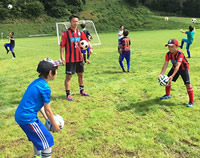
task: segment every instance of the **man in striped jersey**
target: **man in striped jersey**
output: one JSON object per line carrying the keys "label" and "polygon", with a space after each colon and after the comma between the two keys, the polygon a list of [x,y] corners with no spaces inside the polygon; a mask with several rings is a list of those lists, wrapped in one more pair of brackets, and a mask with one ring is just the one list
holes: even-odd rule
{"label": "man in striped jersey", "polygon": [[17,108],[15,114],[15,119],[16,121],[20,126],[26,134],[28,138],[33,144],[35,157],[39,157],[41,156],[44,158],[50,158],[51,156],[51,148],[54,144],[53,136],[51,134],[38,118],[37,115],[38,111],[40,111],[46,120],[49,119],[53,127],[53,129],[52,130],[56,132],[60,131],[60,127],[55,121],[50,106],[50,100],[51,90],[48,84],[49,79],[50,80],[54,80],[56,78],[57,72],[57,67],[62,63],[60,62],[55,62],[51,60],[51,61],[47,59],[41,61],[38,65],[38,66],[37,70],[39,74],[39,78],[33,81],[28,87]]}
{"label": "man in striped jersey", "polygon": [[182,78],[186,87],[189,97],[189,102],[187,105],[187,107],[191,107],[194,105],[193,92],[192,86],[190,82],[189,64],[184,55],[179,49],[178,51],[178,41],[175,39],[170,39],[166,45],[164,46],[168,46],[169,51],[166,55],[165,58],[165,62],[163,66],[160,74],[159,77],[164,74],[167,68],[170,59],[173,65],[167,76],[169,77],[169,84],[166,86],[165,91],[166,89],[166,94],[163,96],[159,98],[161,99],[166,99],[171,98],[170,94],[171,86],[171,81],[173,81],[175,82],[178,78],[180,74]]}
{"label": "man in striped jersey", "polygon": [[[83,96],[89,96],[89,94],[84,91],[84,84],[83,75],[84,69],[83,58],[81,53],[80,42],[81,40],[85,40],[88,41],[90,49],[90,54],[92,53],[92,49],[90,44],[86,36],[83,32],[78,29],[79,20],[78,16],[74,15],[71,15],[69,18],[70,24],[71,24],[70,28],[63,32],[60,45],[60,54],[62,62],[62,63],[66,65],[66,74],[65,83],[66,97],[68,101],[72,101],[73,100],[71,95],[70,92],[70,81],[72,77],[72,73],[73,74],[77,73],[80,90],[80,94]],[[65,52],[65,60],[64,57],[64,50]]]}

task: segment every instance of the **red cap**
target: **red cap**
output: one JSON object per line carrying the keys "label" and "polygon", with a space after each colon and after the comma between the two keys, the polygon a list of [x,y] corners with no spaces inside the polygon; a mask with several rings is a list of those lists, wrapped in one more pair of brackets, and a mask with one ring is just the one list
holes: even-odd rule
{"label": "red cap", "polygon": [[179,45],[177,40],[175,39],[171,39],[167,42],[169,43],[164,46],[174,46],[174,45],[178,46]]}

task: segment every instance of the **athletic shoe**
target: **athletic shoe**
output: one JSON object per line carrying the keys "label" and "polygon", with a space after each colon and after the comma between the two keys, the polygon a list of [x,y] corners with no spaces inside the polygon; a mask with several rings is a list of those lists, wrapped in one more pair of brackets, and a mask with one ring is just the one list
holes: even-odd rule
{"label": "athletic shoe", "polygon": [[9,49],[7,52],[8,55],[9,51]]}
{"label": "athletic shoe", "polygon": [[129,69],[127,72],[131,72]]}
{"label": "athletic shoe", "polygon": [[180,45],[179,47],[182,49],[182,47]]}
{"label": "athletic shoe", "polygon": [[83,96],[89,96],[89,94],[84,91],[81,92],[83,93],[79,93]]}
{"label": "athletic shoe", "polygon": [[67,100],[69,101],[73,101],[73,99],[71,95],[67,95],[69,96],[66,96]]}
{"label": "athletic shoe", "polygon": [[90,64],[90,62],[87,58],[86,63]]}
{"label": "athletic shoe", "polygon": [[34,157],[32,158],[41,158],[41,156],[34,155]]}
{"label": "athletic shoe", "polygon": [[12,59],[16,59],[14,56]]}
{"label": "athletic shoe", "polygon": [[192,57],[188,57],[186,58],[190,58]]}
{"label": "athletic shoe", "polygon": [[194,104],[194,102],[189,102],[187,105],[187,107],[192,107]]}
{"label": "athletic shoe", "polygon": [[168,95],[165,94],[164,96],[160,97],[161,101],[163,99],[170,99],[171,97],[172,96]]}
{"label": "athletic shoe", "polygon": [[123,68],[121,71],[122,72],[126,72]]}

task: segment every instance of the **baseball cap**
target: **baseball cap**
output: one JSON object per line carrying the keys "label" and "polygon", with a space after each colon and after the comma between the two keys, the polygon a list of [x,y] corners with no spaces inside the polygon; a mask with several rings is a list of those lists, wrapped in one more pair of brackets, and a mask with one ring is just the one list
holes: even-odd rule
{"label": "baseball cap", "polygon": [[164,46],[174,46],[174,45],[178,46],[179,45],[177,40],[175,39],[171,39],[167,42],[169,43]]}
{"label": "baseball cap", "polygon": [[55,60],[55,61],[49,58],[46,58],[41,61],[40,62],[38,65],[37,70],[38,73],[42,73],[49,72],[51,69],[52,71],[52,68],[56,67],[62,64],[62,61],[60,60]]}

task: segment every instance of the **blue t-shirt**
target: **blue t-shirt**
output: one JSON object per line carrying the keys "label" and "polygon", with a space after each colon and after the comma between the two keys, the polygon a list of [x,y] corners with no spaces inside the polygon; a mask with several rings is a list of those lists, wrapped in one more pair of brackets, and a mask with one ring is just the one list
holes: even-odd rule
{"label": "blue t-shirt", "polygon": [[187,31],[185,32],[187,35],[188,43],[191,44],[192,44],[193,40],[193,37],[195,33],[194,31]]}
{"label": "blue t-shirt", "polygon": [[39,79],[34,80],[28,87],[26,91],[19,104],[15,113],[15,119],[17,123],[21,125],[25,124],[29,124],[34,122],[38,119],[37,117],[37,113],[44,105],[44,103],[50,103],[50,100],[51,90],[49,86],[45,80],[41,78],[37,78]]}

